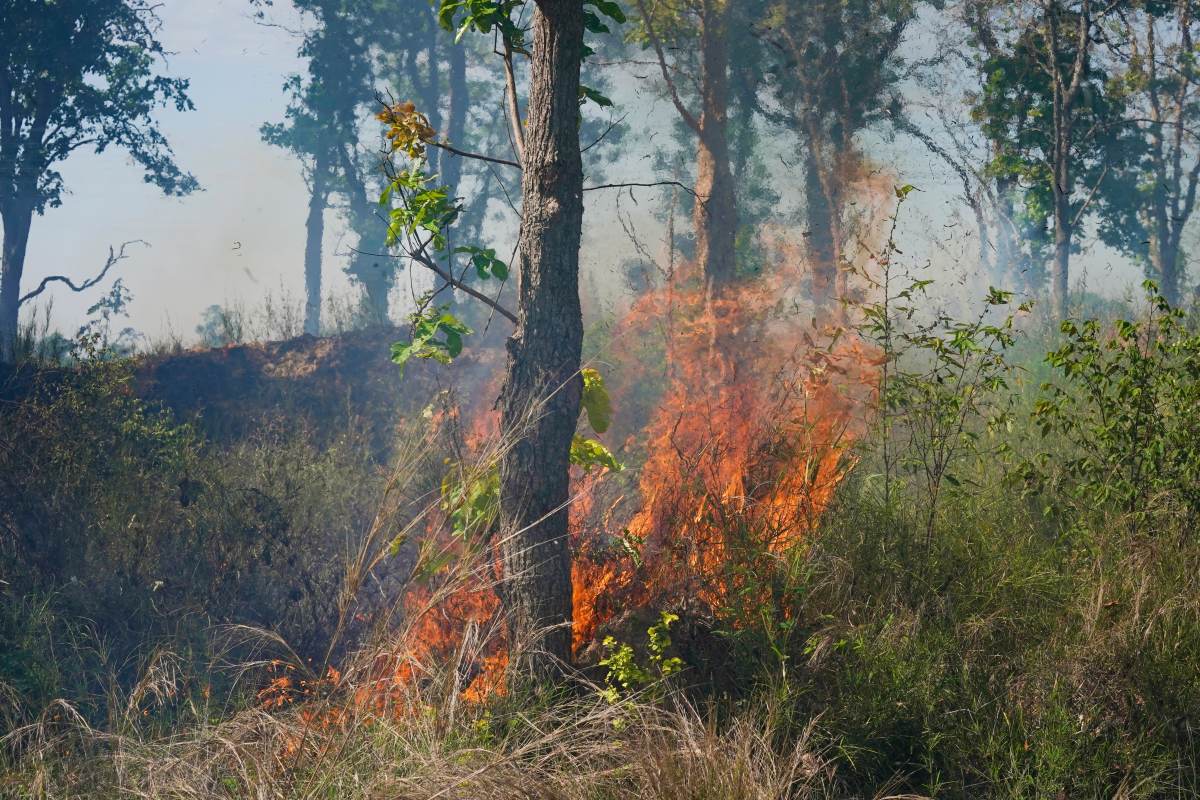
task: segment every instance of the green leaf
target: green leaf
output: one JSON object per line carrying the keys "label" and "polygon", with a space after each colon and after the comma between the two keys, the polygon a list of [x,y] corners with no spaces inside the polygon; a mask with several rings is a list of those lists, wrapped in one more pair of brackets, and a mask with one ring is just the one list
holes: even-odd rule
{"label": "green leaf", "polygon": [[410,317],[412,324],[412,341],[394,343],[391,347],[391,360],[403,369],[411,358],[422,358],[448,364],[462,352],[464,336],[472,334],[472,329],[462,323],[448,311],[448,305],[431,310],[427,309],[415,313]]}
{"label": "green leaf", "polygon": [[596,440],[576,435],[572,442],[569,457],[570,463],[582,467],[587,473],[596,467],[603,467],[615,472],[623,471],[624,467],[604,445]]}
{"label": "green leaf", "polygon": [[612,409],[611,398],[605,386],[602,375],[594,369],[586,368],[582,370],[583,384],[582,405],[587,415],[590,427],[597,433],[601,434],[606,433],[611,424]]}
{"label": "green leaf", "polygon": [[580,85],[579,92],[580,102],[581,106],[589,100],[600,107],[613,107],[614,104],[612,100],[598,91],[584,85]]}

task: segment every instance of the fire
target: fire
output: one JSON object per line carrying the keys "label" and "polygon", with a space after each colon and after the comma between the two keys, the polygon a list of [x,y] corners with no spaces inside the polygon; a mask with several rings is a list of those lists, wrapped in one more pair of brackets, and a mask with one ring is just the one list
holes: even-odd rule
{"label": "fire", "polygon": [[[583,543],[575,570],[575,648],[580,652],[593,640],[600,625],[630,608],[701,607],[712,612],[738,586],[739,578],[727,567],[748,558],[770,558],[798,545],[816,527],[835,490],[854,463],[849,448],[860,429],[872,379],[868,354],[837,328],[820,329],[812,317],[802,318],[788,299],[803,284],[798,264],[714,295],[689,275],[639,299],[616,332],[624,340],[663,337],[667,370],[664,389],[644,430],[630,434],[645,454],[639,481],[640,505],[628,519],[622,545],[635,551],[619,560],[595,561]],[[634,363],[617,363],[614,372],[630,369],[629,386],[647,379]]]}
{"label": "fire", "polygon": [[[799,248],[777,247],[779,269],[715,293],[686,268],[635,301],[613,332],[626,358],[612,358],[604,370],[616,407],[613,439],[621,442],[637,477],[636,487],[599,473],[576,475],[572,510],[573,649],[582,656],[606,624],[617,624],[626,611],[672,609],[718,615],[732,596],[747,591],[746,580],[807,541],[854,462],[851,446],[861,434],[874,386],[875,353],[835,324],[818,324],[804,295],[809,285]],[[441,565],[409,588],[403,603],[409,624],[393,655],[380,658],[372,672],[372,686],[355,698],[359,707],[395,707],[404,688],[431,679],[446,663],[456,664],[455,687],[468,702],[503,692],[508,662],[497,587],[501,576],[498,553],[473,551],[450,533],[446,518],[435,512],[429,519],[422,557]],[[496,441],[497,415],[482,405],[461,416],[454,406],[431,415],[434,424],[456,426],[467,457],[483,458]],[[474,569],[451,578],[452,564],[474,561]]]}

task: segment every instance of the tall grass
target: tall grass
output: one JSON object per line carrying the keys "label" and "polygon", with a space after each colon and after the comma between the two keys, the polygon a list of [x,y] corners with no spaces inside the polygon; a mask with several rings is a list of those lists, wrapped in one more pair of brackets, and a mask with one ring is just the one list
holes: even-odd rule
{"label": "tall grass", "polygon": [[[1015,384],[1004,446],[963,447],[951,467],[954,478],[931,499],[917,471],[893,475],[881,493],[879,438],[863,438],[856,467],[808,540],[739,574],[744,594],[724,607],[652,609],[680,612],[671,653],[686,662],[680,675],[614,696],[601,666],[581,663],[564,686],[474,697],[466,692],[504,632],[503,619],[468,619],[448,647],[430,648],[425,624],[462,591],[495,587],[491,541],[448,536],[440,479],[450,456],[468,483],[486,473],[505,443],[488,441],[475,455],[421,427],[405,431],[393,469],[370,484],[345,461],[292,442],[272,442],[219,466],[240,480],[271,486],[290,530],[318,531],[332,519],[355,517],[336,550],[297,546],[299,570],[316,558],[337,574],[303,612],[320,614],[316,641],[301,643],[279,631],[242,624],[211,624],[201,642],[165,634],[125,655],[119,668],[100,629],[60,623],[53,598],[32,594],[12,600],[0,625],[5,641],[21,641],[19,656],[0,653],[0,675],[22,677],[0,685],[0,796],[46,798],[518,798],[690,800],[844,798],[1183,798],[1200,796],[1200,543],[1173,502],[1156,502],[1134,512],[1097,503],[1083,509],[1067,483],[1029,484],[1018,464],[1035,448],[1066,458],[1074,443],[1061,437],[1042,437],[1029,413],[1032,392]],[[80,521],[103,519],[96,497],[118,486],[117,501],[132,504],[140,460],[123,451],[116,470],[62,436],[43,438],[87,468],[73,485],[93,504]],[[51,694],[69,670],[88,673],[88,694]],[[215,504],[198,517],[209,532],[240,517]],[[364,501],[335,505],[353,489],[383,502],[363,514]],[[636,643],[644,632],[617,625],[606,633]],[[112,414],[142,419],[102,391]],[[69,518],[60,497],[47,518]],[[87,429],[85,439],[102,443],[105,429]],[[265,576],[264,591],[287,570]]]}

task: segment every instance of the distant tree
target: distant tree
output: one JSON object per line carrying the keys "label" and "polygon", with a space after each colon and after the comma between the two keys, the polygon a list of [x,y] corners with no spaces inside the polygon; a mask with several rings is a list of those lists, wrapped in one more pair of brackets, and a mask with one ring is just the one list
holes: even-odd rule
{"label": "distant tree", "polygon": [[155,70],[164,53],[157,36],[160,26],[156,3],[140,0],[0,0],[0,217],[4,231],[0,287],[0,360],[12,359],[17,338],[20,288],[33,216],[60,205],[66,187],[56,167],[78,149],[100,152],[113,147],[125,150],[144,171],[146,180],[170,195],[184,195],[199,188],[195,178],[176,167],[173,154],[153,115],[162,106],[191,111],[187,80],[159,75]]}
{"label": "distant tree", "polygon": [[1200,135],[1195,128],[1200,120],[1200,68],[1196,54],[1197,31],[1200,26],[1200,5],[1193,0],[1140,0],[1121,10],[1108,43],[1114,57],[1117,89],[1125,95],[1128,106],[1126,116],[1145,144],[1136,167],[1137,186],[1131,215],[1110,221],[1109,227],[1127,234],[1116,238],[1121,249],[1146,263],[1148,276],[1156,281],[1163,296],[1173,305],[1180,303],[1184,266],[1182,235],[1194,212],[1200,180]]}
{"label": "distant tree", "polygon": [[815,303],[823,304],[845,295],[843,255],[847,237],[845,215],[849,187],[860,175],[864,157],[855,137],[869,125],[888,118],[888,112],[899,104],[899,74],[896,55],[904,33],[917,14],[919,0],[816,0],[804,3],[777,0],[759,26],[759,35],[773,53],[767,65],[774,110],[766,112],[769,118],[799,133],[804,147],[808,250],[812,261],[812,290]]}
{"label": "distant tree", "polygon": [[[757,61],[758,44],[750,32],[763,3],[754,0],[634,0],[633,38],[653,53],[664,88],[687,131],[695,138],[695,172],[693,226],[696,239],[696,259],[707,282],[719,287],[734,279],[737,269],[737,239],[740,219],[735,167],[749,162],[735,158],[730,141],[735,132],[743,134],[743,144],[751,131],[752,104],[735,105],[736,100],[755,94],[760,73]],[[731,111],[738,107],[743,118],[731,127]]]}
{"label": "distant tree", "polygon": [[[332,194],[347,195],[354,230],[363,231],[367,226],[360,196],[366,192],[357,150],[361,121],[374,97],[374,77],[368,35],[373,29],[379,3],[372,0],[297,0],[294,5],[311,23],[298,52],[308,63],[306,75],[291,75],[283,86],[290,99],[284,122],[263,125],[263,140],[293,152],[300,160],[309,191],[304,268],[306,295],[304,332],[317,336],[320,331],[324,221]],[[382,318],[387,314],[387,295],[391,285],[391,265],[378,258],[374,268],[357,275],[373,314]],[[272,5],[271,0],[253,0],[259,8]]]}
{"label": "distant tree", "polygon": [[1111,87],[1108,74],[1096,53],[1114,4],[1099,8],[1089,0],[1072,3],[1061,0],[1043,0],[1017,9],[989,0],[971,0],[982,4],[977,13],[980,27],[990,27],[999,44],[983,66],[988,80],[974,100],[974,111],[994,149],[989,172],[1021,188],[1027,215],[1050,222],[1054,234],[1050,271],[1051,314],[1058,319],[1066,318],[1070,256],[1080,246],[1076,236],[1086,215],[1098,215],[1101,220],[1101,232],[1110,243],[1121,246],[1120,238],[1131,233],[1127,227],[1103,223],[1123,215],[1135,193],[1130,183],[1129,165],[1137,158],[1137,142],[1125,120],[1124,95]]}

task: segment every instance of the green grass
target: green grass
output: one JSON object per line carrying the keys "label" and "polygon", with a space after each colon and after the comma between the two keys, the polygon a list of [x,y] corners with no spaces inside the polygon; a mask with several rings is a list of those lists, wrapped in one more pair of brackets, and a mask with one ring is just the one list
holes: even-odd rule
{"label": "green grass", "polygon": [[[309,652],[321,652],[344,601],[343,580],[394,603],[405,587],[397,573],[373,583],[361,564],[369,544],[405,525],[419,530],[440,451],[428,443],[408,449],[390,478],[359,459],[353,437],[317,449],[298,432],[268,427],[252,440],[220,450],[128,398],[116,367],[102,365],[88,378],[4,419],[29,441],[29,450],[5,450],[6,498],[24,497],[0,530],[21,531],[31,518],[55,533],[67,572],[37,566],[37,549],[17,553],[42,582],[10,573],[0,598],[0,719],[9,731],[0,744],[0,798],[518,798],[696,800],[735,798],[1186,798],[1200,795],[1200,541],[1165,489],[1135,514],[1080,501],[1069,481],[1032,485],[1020,478],[1020,461],[1039,448],[1065,458],[1073,443],[1062,436],[1042,439],[1030,419],[1031,391],[1017,387],[1008,449],[969,448],[955,465],[956,483],[940,492],[929,538],[927,494],[913,471],[897,473],[890,498],[881,498],[877,438],[863,439],[859,463],[808,542],[753,576],[767,601],[738,603],[681,621],[670,655],[684,657],[684,672],[659,685],[605,699],[602,672],[586,668],[563,693],[464,702],[460,690],[476,653],[469,647],[398,690],[384,714],[354,700],[376,677],[377,655],[403,648],[406,621],[349,634],[336,659],[342,675],[307,702],[266,709],[254,699],[281,640],[225,624],[257,612]],[[198,501],[180,506],[178,482],[184,477],[201,485]],[[161,596],[151,587],[163,573],[187,591]],[[122,619],[79,619],[96,597],[112,598],[93,609]],[[393,488],[383,516],[374,507],[386,484]],[[334,708],[345,714],[336,724],[312,723]],[[644,631],[628,630],[624,639],[641,643]],[[129,586],[145,590],[134,600],[122,596]]]}

